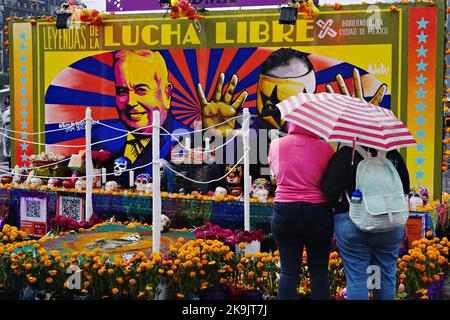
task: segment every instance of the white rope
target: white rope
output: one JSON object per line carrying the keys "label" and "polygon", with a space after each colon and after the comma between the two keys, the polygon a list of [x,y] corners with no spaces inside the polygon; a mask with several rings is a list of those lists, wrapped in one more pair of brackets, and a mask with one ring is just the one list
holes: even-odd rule
{"label": "white rope", "polygon": [[[2,130],[3,130],[17,134],[36,135],[60,131],[67,130],[67,128],[61,128],[55,129],[39,132],[30,132],[11,130],[13,129],[2,128]],[[67,122],[70,124],[74,124],[81,123],[87,119],[83,119],[77,122]]]}
{"label": "white rope", "polygon": [[[72,177],[64,177],[44,176],[39,176],[33,175],[32,177],[40,178],[45,179],[72,179]],[[153,164],[153,162],[150,162],[150,163],[132,168],[123,170],[122,173],[124,172],[133,171],[146,167]],[[81,179],[89,177],[98,177],[103,175],[103,174],[99,174],[101,175],[91,175],[79,176],[75,177],[78,179],[81,178]],[[0,172],[11,174],[13,172],[0,169]],[[113,173],[108,173],[104,174],[105,176],[115,175],[114,171]],[[27,177],[30,175],[28,174],[18,174],[22,177]],[[13,169],[8,169],[11,170]]]}
{"label": "white rope", "polygon": [[247,153],[249,152],[250,148],[247,148],[244,153],[244,154],[239,160],[225,175],[220,178],[204,182],[202,181],[197,181],[188,177],[173,169],[169,166],[167,168],[171,171],[177,175],[182,177],[187,180],[198,184],[208,184],[210,183],[219,181],[223,179],[229,175],[240,163],[244,158]]}
{"label": "white rope", "polygon": [[[242,127],[241,129],[235,130],[235,132],[234,136],[226,141],[226,142],[219,146],[209,150],[210,153],[214,152],[222,148],[231,142],[243,131]],[[170,135],[172,138],[173,139],[178,142],[178,144],[182,146],[184,149],[184,146],[182,142],[174,135],[169,132],[169,131],[162,127],[159,128],[161,129],[167,133],[166,135]],[[202,147],[193,148],[196,150],[202,150],[202,151],[206,150],[206,149]],[[243,124],[243,125],[247,122],[250,120],[245,120]]]}
{"label": "white rope", "polygon": [[[12,140],[26,143],[34,145],[39,145],[57,147],[79,148],[84,148],[87,146],[85,145],[75,145],[55,144],[48,144],[25,140],[17,138],[10,137],[4,133],[0,132],[0,135],[2,135]],[[103,140],[92,143],[91,146],[92,146],[106,142],[107,142],[120,139],[127,136],[129,132],[130,133],[133,134],[137,131],[143,129],[141,128],[130,131],[126,134],[108,139]]]}
{"label": "white rope", "polygon": [[[206,131],[212,128],[218,127],[219,126],[236,119],[243,117],[243,115],[239,115],[228,119],[227,120],[209,127],[202,129],[192,131],[184,132],[178,134],[176,134],[180,136],[185,135],[189,135],[200,132]],[[129,130],[116,128],[112,126],[99,122],[96,124],[103,126],[113,129],[117,131],[126,132],[130,132],[128,131]],[[136,133],[136,135],[150,135],[153,133]],[[140,129],[144,129],[147,128],[152,127],[152,125],[148,125],[150,126],[141,127]],[[171,134],[161,134],[162,136],[169,135]]]}
{"label": "white rope", "polygon": [[[151,133],[142,133],[136,132],[147,128],[154,127],[151,125],[139,128],[132,131],[128,131],[123,129],[118,129],[94,120],[94,124],[100,125],[112,128],[118,131],[126,132],[125,134],[111,138],[95,142],[90,145],[92,146],[97,145],[103,143],[120,139],[125,137],[129,134],[151,135]],[[86,148],[86,145],[78,145],[56,144],[49,144],[31,141],[18,138],[12,137],[0,131],[0,135],[4,136],[10,139],[10,140],[17,141],[33,145],[48,146],[56,147],[75,148]],[[235,119],[244,116],[240,115],[229,119],[228,120],[204,129],[186,132],[177,134],[179,136],[191,134],[205,131],[223,124]],[[160,135],[168,136],[172,136],[178,143],[182,145],[181,141],[174,135],[169,132],[164,128],[160,126],[166,133]],[[35,134],[46,133],[44,132],[33,133]],[[222,147],[231,141],[227,141]],[[60,131],[60,129],[55,129],[55,131]],[[33,134],[29,133],[23,132],[25,134]],[[219,147],[215,148],[219,150]],[[239,128],[238,132],[241,130]],[[237,136],[235,135],[233,139]]]}

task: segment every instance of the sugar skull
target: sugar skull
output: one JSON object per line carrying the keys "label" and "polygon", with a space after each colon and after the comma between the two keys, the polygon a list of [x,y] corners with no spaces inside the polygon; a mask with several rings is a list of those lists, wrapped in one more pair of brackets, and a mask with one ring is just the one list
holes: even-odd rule
{"label": "sugar skull", "polygon": [[255,192],[254,191],[252,196],[262,202],[267,202],[269,194],[269,191],[263,188],[259,188]]}
{"label": "sugar skull", "polygon": [[252,186],[251,192],[254,193],[258,190],[263,189],[267,190],[268,192],[270,189],[270,185],[266,178],[259,178],[257,179],[255,179]]}
{"label": "sugar skull", "polygon": [[227,194],[227,189],[226,189],[222,187],[217,187],[215,190],[215,194],[213,194],[217,197],[218,196],[226,196]]}
{"label": "sugar skull", "polygon": [[152,194],[153,192],[153,186],[152,182],[148,182],[145,186],[144,188],[144,192],[147,194]]}
{"label": "sugar skull", "polygon": [[145,188],[148,183],[151,183],[152,179],[150,174],[142,173],[144,174],[139,174],[136,178],[135,184],[136,186],[136,191],[145,191]]}
{"label": "sugar skull", "polygon": [[50,178],[52,179],[49,179],[47,184],[47,188],[53,188],[59,186],[60,184],[59,180],[55,178]]}
{"label": "sugar skull", "polygon": [[86,184],[85,180],[79,179],[75,182],[75,189],[79,191],[83,190],[84,188],[85,190]]}
{"label": "sugar skull", "polygon": [[33,187],[38,187],[42,185],[42,179],[40,178],[33,177],[32,179],[31,177],[30,186]]}
{"label": "sugar skull", "polygon": [[416,210],[417,208],[423,206],[424,203],[421,197],[417,194],[411,197],[409,201],[409,204],[412,210]]}
{"label": "sugar skull", "polygon": [[131,161],[126,157],[123,156],[118,158],[114,161],[114,176],[118,177],[122,175],[123,174],[125,170],[130,169],[131,165]]}
{"label": "sugar skull", "polygon": [[170,219],[167,215],[161,214],[161,228],[163,232],[164,232],[168,231],[171,223],[171,221]]}
{"label": "sugar skull", "polygon": [[117,182],[115,181],[107,181],[105,185],[105,189],[108,191],[113,191],[117,190],[118,186]]}

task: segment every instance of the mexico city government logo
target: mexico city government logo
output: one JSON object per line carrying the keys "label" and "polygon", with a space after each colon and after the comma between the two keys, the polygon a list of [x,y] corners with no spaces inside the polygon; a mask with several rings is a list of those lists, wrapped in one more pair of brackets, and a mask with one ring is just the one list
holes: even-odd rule
{"label": "mexico city government logo", "polygon": [[324,21],[319,19],[316,23],[321,29],[318,36],[321,39],[325,38],[327,35],[333,38],[337,35],[337,32],[331,28],[332,25],[334,21],[332,19],[328,19],[325,23]]}

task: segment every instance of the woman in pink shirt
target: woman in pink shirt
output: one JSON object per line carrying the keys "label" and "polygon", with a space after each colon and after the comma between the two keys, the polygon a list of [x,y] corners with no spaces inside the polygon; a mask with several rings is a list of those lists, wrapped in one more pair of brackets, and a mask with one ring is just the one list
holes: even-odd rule
{"label": "woman in pink shirt", "polygon": [[272,219],[272,232],[280,254],[281,268],[278,296],[281,300],[297,299],[297,289],[299,282],[303,248],[306,247],[308,259],[308,267],[311,277],[311,293],[312,299],[329,299],[328,263],[333,230],[333,221],[330,207],[320,188],[321,179],[334,152],[333,148],[327,142],[323,141],[316,135],[298,126],[291,123],[288,130],[288,136],[273,140],[270,145],[269,154],[269,164],[277,182],[275,196],[274,211]]}

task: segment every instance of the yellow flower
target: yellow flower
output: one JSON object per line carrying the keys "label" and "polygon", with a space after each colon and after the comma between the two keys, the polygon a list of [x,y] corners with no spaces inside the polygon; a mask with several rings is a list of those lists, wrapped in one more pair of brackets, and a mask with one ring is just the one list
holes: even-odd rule
{"label": "yellow flower", "polygon": [[49,273],[51,276],[55,276],[57,274],[57,270],[50,270]]}
{"label": "yellow flower", "polygon": [[174,272],[173,270],[168,270],[167,273],[167,275],[172,276],[173,276]]}
{"label": "yellow flower", "polygon": [[184,298],[184,294],[180,293],[177,293],[176,297],[180,299],[183,299]]}
{"label": "yellow flower", "polygon": [[124,280],[122,277],[118,277],[116,280],[118,284],[123,284]]}
{"label": "yellow flower", "polygon": [[118,294],[119,290],[118,288],[113,288],[112,291],[113,294],[116,295]]}
{"label": "yellow flower", "polygon": [[239,243],[238,247],[242,250],[244,250],[246,248],[246,244],[244,242],[240,242],[242,243]]}
{"label": "yellow flower", "polygon": [[196,273],[192,271],[192,273],[191,271],[189,275],[191,276],[189,277],[195,277],[196,275]]}
{"label": "yellow flower", "polygon": [[130,285],[135,285],[136,284],[136,280],[134,279],[130,279],[129,281]]}
{"label": "yellow flower", "polygon": [[52,263],[51,262],[51,261],[47,259],[47,260],[44,261],[44,265],[47,267],[50,267]]}
{"label": "yellow flower", "polygon": [[256,266],[258,267],[256,268],[261,268],[265,265],[261,262],[258,262]]}
{"label": "yellow flower", "polygon": [[53,278],[49,277],[47,279],[46,277],[46,282],[49,284],[53,283]]}
{"label": "yellow flower", "polygon": [[30,276],[29,275],[28,280],[31,284],[34,284],[37,280],[37,278]]}

